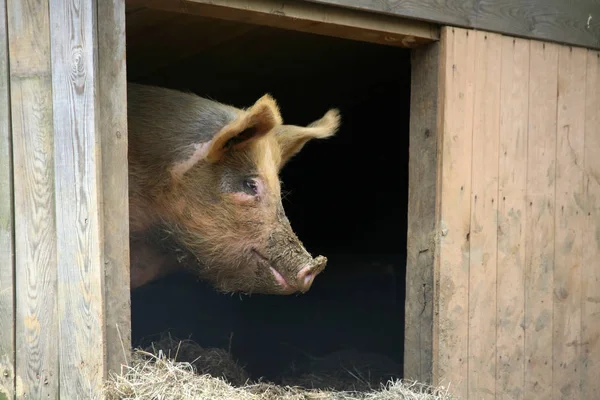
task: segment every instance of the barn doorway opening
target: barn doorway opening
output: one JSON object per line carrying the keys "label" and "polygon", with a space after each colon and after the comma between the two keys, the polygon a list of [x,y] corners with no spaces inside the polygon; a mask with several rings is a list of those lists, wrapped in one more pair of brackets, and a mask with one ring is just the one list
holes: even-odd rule
{"label": "barn doorway opening", "polygon": [[336,374],[343,382],[362,379],[374,385],[402,377],[404,316],[408,181],[408,155],[410,92],[410,51],[405,49],[195,16],[146,10],[147,15],[128,15],[128,81],[191,91],[239,107],[246,107],[267,92],[279,102],[285,123],[305,125],[321,117],[331,107],[341,110],[342,126],[334,138],[311,142],[282,171],[284,206],[293,228],[310,253],[328,256],[328,265],[307,294],[295,296],[234,296],[217,294],[207,285],[182,272],[157,281],[132,292],[133,346],[145,346],[167,331],[177,338],[190,338],[202,346],[227,349],[254,379],[262,378],[278,383],[347,388],[346,384],[311,377]]}

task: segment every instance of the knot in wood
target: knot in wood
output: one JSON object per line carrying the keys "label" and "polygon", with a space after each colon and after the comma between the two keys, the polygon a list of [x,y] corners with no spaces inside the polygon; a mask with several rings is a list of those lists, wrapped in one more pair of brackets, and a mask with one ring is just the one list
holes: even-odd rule
{"label": "knot in wood", "polygon": [[71,57],[71,78],[74,83],[78,86],[82,85],[85,78],[85,57],[84,52],[81,46],[77,46],[72,50]]}

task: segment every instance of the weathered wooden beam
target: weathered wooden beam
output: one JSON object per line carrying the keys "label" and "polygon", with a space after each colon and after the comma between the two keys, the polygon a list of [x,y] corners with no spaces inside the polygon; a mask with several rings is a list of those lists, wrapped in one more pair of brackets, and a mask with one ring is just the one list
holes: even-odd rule
{"label": "weathered wooden beam", "polygon": [[48,4],[44,1],[28,0],[8,0],[7,5],[10,71],[11,115],[13,139],[14,202],[15,223],[15,280],[16,314],[15,318],[16,352],[15,378],[18,382],[17,398],[59,398],[58,376],[59,372],[58,357],[59,348],[57,303],[56,230],[54,184],[54,133],[52,111],[52,77],[50,53],[50,28]]}
{"label": "weathered wooden beam", "polygon": [[[88,398],[99,394],[109,369],[114,371],[127,360],[130,348],[126,88],[125,63],[125,0],[81,2],[23,0],[7,0],[7,19],[3,17],[5,3],[0,3],[0,29],[5,31],[1,38],[8,41],[8,58],[5,43],[0,42],[0,277],[2,284],[0,295],[0,344],[2,348],[0,393],[19,398]],[[15,265],[12,269],[13,241]],[[10,86],[10,105],[7,93]]]}
{"label": "weathered wooden beam", "polygon": [[556,264],[554,254],[555,241],[556,185],[557,112],[558,75],[559,45],[530,41],[528,134],[526,199],[528,205],[525,215],[526,238],[524,243],[526,250],[525,267],[525,298],[524,329],[525,341],[524,356],[527,361],[524,379],[525,394],[535,393],[538,398],[552,398],[553,380],[553,341],[554,319],[553,315],[554,297],[554,272]]}
{"label": "weathered wooden beam", "polygon": [[439,36],[438,28],[429,23],[392,17],[342,8],[291,0],[186,0],[182,1],[162,0],[127,0],[132,12],[143,7],[194,14],[204,16],[312,33],[394,46],[410,48],[437,40]]}
{"label": "weathered wooden beam", "polygon": [[463,0],[447,2],[436,0],[386,0],[301,0],[307,4],[314,3],[338,6],[342,8],[367,11],[377,14],[415,19],[445,25],[484,30],[520,37],[557,42],[596,49],[600,49],[600,5],[597,0],[582,0],[575,2],[560,0],[530,0],[512,1],[490,0]]}
{"label": "weathered wooden beam", "polygon": [[462,398],[467,398],[469,306],[469,283],[471,210],[474,83],[476,54],[475,49],[475,35],[465,30],[444,27],[440,47],[440,96],[438,106],[438,133],[440,140],[438,175],[440,190],[438,198],[436,236],[437,246],[434,270],[433,385],[450,385],[454,394]]}
{"label": "weathered wooden beam", "polygon": [[107,364],[108,370],[119,372],[120,365],[129,361],[129,352],[131,345],[131,330],[129,234],[128,171],[127,165],[128,155],[127,114],[126,99],[127,101],[125,22],[125,0],[103,0],[98,3],[98,83],[99,132],[102,150],[102,176],[103,230],[104,252],[103,266],[105,273],[104,285]]}
{"label": "weathered wooden beam", "polygon": [[128,223],[126,106],[124,0],[82,2],[78,5],[60,0],[49,0],[50,11],[52,50],[52,86],[55,141],[55,173],[57,240],[60,384],[61,397],[84,399],[89,392],[99,393],[110,364],[113,370],[126,361],[130,339]]}
{"label": "weathered wooden beam", "polygon": [[14,226],[12,164],[12,130],[10,124],[10,105],[8,51],[6,15],[6,0],[0,0],[0,399],[12,399],[14,395],[15,384],[14,377],[15,348],[14,337],[14,321],[15,315],[14,292]]}
{"label": "weathered wooden beam", "polygon": [[598,288],[600,281],[600,241],[598,235],[600,224],[600,160],[598,153],[600,146],[600,84],[600,52],[588,50],[586,62],[585,109],[584,134],[584,167],[585,173],[584,180],[585,202],[587,210],[584,231],[582,235],[583,243],[582,272],[581,279],[581,305],[582,309],[581,332],[581,398],[588,399],[596,397],[600,391],[600,331],[600,299]]}
{"label": "weathered wooden beam", "polygon": [[585,210],[580,207],[584,198],[585,110],[587,59],[587,50],[563,46],[559,49],[558,62],[557,135],[556,154],[556,188],[555,193],[556,209],[555,216],[554,276],[553,335],[552,339],[553,353],[553,397],[559,398],[567,396],[571,398],[582,398],[581,394],[582,360],[581,346],[572,345],[581,341],[582,313],[581,295],[582,291],[583,235],[586,221]]}
{"label": "weathered wooden beam", "polygon": [[529,80],[530,41],[526,39],[516,39],[509,37],[502,37],[502,43],[500,116],[499,169],[498,196],[499,201],[498,214],[497,297],[496,370],[496,392],[499,399],[524,398],[524,376],[527,362],[524,357],[525,341],[523,324],[525,309],[525,279],[524,268],[526,256],[526,222],[524,217],[527,211],[526,192],[527,184],[527,156],[529,103]]}
{"label": "weathered wooden beam", "polygon": [[498,215],[499,146],[501,86],[502,36],[481,31],[472,33],[475,37],[475,73],[471,80],[473,88],[471,178],[471,228],[468,236],[470,250],[468,274],[468,380],[467,391],[469,400],[488,396],[496,398],[496,342]]}
{"label": "weathered wooden beam", "polygon": [[404,377],[426,383],[432,383],[432,356],[434,267],[436,215],[439,188],[437,171],[438,157],[438,140],[437,123],[438,103],[439,43],[434,43],[413,50],[411,61],[411,100],[409,175],[406,287],[406,310],[404,360]]}
{"label": "weathered wooden beam", "polygon": [[60,0],[49,0],[51,30],[52,87],[55,140],[55,170],[57,249],[60,388],[61,398],[84,398],[86,393],[99,393],[104,375],[104,328],[103,291],[101,175],[101,143],[99,125],[97,62],[95,46],[97,42],[97,26],[95,18],[94,2],[71,3]]}

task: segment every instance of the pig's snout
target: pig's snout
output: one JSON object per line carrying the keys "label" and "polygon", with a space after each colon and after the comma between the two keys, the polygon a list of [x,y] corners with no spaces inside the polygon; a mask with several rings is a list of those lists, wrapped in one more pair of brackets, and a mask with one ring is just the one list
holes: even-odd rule
{"label": "pig's snout", "polygon": [[300,271],[297,276],[297,283],[299,291],[306,292],[311,286],[316,274],[313,269],[315,269],[313,265],[309,265]]}
{"label": "pig's snout", "polygon": [[297,292],[306,293],[311,287],[316,276],[323,271],[327,262],[326,258],[322,256],[318,256],[296,274],[294,282],[288,282],[281,273],[272,267],[270,268],[273,275],[280,287],[282,293],[289,294]]}

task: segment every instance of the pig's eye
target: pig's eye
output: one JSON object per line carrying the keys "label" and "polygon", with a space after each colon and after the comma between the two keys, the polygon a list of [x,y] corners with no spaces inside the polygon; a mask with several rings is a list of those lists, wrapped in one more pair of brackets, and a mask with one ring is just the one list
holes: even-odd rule
{"label": "pig's eye", "polygon": [[245,179],[243,182],[244,193],[245,192],[252,195],[257,195],[258,193],[258,187],[256,181],[253,179]]}

